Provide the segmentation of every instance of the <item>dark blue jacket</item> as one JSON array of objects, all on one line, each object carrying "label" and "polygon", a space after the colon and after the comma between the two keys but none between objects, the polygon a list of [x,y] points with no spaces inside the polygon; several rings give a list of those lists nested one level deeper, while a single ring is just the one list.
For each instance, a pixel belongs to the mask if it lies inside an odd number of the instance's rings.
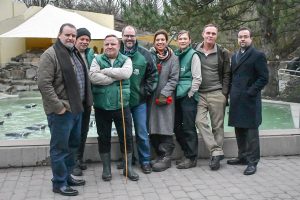
[{"label": "dark blue jacket", "polygon": [[230,93],[229,123],[229,126],[237,127],[242,128],[258,128],[262,121],[261,107],[261,91],[268,82],[268,75],[267,62],[265,54],[255,49],[254,47],[250,46],[249,48],[239,60],[238,56],[238,52],[234,54],[231,59],[231,71],[232,79]]}]

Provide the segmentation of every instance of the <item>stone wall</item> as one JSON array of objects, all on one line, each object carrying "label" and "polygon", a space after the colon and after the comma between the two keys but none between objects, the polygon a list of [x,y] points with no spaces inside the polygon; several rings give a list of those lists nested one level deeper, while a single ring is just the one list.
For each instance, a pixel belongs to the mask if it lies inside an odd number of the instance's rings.
[{"label": "stone wall", "polygon": [[11,59],[11,62],[7,63],[3,68],[0,68],[0,92],[3,92],[11,94],[17,93],[21,91],[34,91],[38,90],[36,79],[38,65],[39,59],[43,51],[37,50],[39,51],[32,51],[18,56]]}]

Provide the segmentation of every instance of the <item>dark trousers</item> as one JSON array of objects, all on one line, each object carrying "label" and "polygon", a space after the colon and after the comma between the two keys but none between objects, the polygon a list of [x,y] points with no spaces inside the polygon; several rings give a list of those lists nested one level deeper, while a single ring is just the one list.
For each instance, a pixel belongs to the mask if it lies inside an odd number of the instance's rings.
[{"label": "dark trousers", "polygon": [[251,129],[235,127],[235,131],[238,148],[238,158],[246,160],[250,164],[255,164],[255,165],[259,162],[260,156],[260,154],[259,133],[258,128]]},{"label": "dark trousers", "polygon": [[[114,121],[119,139],[120,147],[121,152],[124,153],[125,152],[124,145],[123,124],[122,119],[122,114],[121,109],[115,110],[106,110],[95,108],[95,117],[97,129],[98,139],[98,143],[99,153],[109,153],[111,150],[111,134],[112,122]],[[131,153],[133,148],[132,145],[133,145],[132,140],[133,142],[132,135],[132,119],[129,106],[128,108],[124,108],[124,118],[125,122],[126,138],[126,143],[127,153]]]},{"label": "dark trousers", "polygon": [[86,141],[89,129],[89,125],[91,112],[91,107],[84,107],[84,111],[82,115],[81,133],[81,139],[79,148],[77,154],[77,158],[78,160],[82,160],[83,158],[85,146]]},{"label": "dark trousers", "polygon": [[64,112],[66,113],[60,115],[52,113],[47,115],[48,125],[50,129],[51,136],[50,143],[50,149],[51,167],[53,175],[52,181],[53,185],[53,188],[59,188],[66,185],[72,171],[75,166],[75,155],[80,143],[80,139],[81,121],[82,113],[78,114],[74,114],[68,111]]},{"label": "dark trousers", "polygon": [[171,156],[175,147],[175,145],[173,141],[173,136],[171,135],[165,135],[155,134],[151,134],[150,137],[150,141],[158,157],[159,156]]},{"label": "dark trousers", "polygon": [[194,98],[190,98],[188,96],[178,99],[176,99],[175,108],[175,121],[174,130],[176,138],[182,149],[185,157],[193,160],[197,158],[198,152],[198,136],[196,130],[195,122],[197,111],[197,102]]}]

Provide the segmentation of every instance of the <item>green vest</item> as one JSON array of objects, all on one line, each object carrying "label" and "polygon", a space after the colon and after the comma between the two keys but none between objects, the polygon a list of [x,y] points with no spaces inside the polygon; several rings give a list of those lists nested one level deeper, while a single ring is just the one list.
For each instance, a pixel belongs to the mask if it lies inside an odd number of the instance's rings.
[{"label": "green vest", "polygon": [[[94,107],[106,110],[116,110],[121,108],[121,100],[120,81],[116,81],[109,85],[93,85],[92,90],[94,102]],[[114,68],[121,68],[125,62],[128,57],[123,55],[120,52],[117,57],[112,67],[109,59],[105,54],[97,55],[95,58],[97,62],[101,67],[101,69],[113,67]],[[127,107],[129,105],[130,93],[130,84],[129,79],[125,79],[127,80],[122,80],[122,89],[123,103],[123,107]]]},{"label": "green vest", "polygon": [[144,91],[140,90],[143,89],[144,85],[142,85],[144,80],[145,75],[147,66],[147,61],[145,57],[138,51],[138,46],[136,41],[136,44],[132,52],[125,54],[124,44],[122,42],[121,46],[120,51],[123,55],[125,55],[132,59],[133,68],[133,72],[130,78],[130,92],[131,90],[130,97],[130,107],[138,106],[143,99],[140,99],[144,97]]},{"label": "green vest", "polygon": [[[176,50],[175,53],[179,58],[180,64],[180,70],[179,79],[176,90],[176,97],[177,99],[180,98],[187,96],[188,93],[192,85],[192,75],[191,68],[192,58],[195,53],[197,53],[195,50],[190,47],[189,47],[182,52],[179,51],[181,50]],[[197,101],[199,100],[199,96],[198,92],[195,92],[193,98]]]},{"label": "green vest", "polygon": [[88,64],[88,68],[89,70],[91,65],[93,58],[94,60],[95,55],[94,57],[94,52],[92,48],[87,48],[85,51],[86,57]]}]

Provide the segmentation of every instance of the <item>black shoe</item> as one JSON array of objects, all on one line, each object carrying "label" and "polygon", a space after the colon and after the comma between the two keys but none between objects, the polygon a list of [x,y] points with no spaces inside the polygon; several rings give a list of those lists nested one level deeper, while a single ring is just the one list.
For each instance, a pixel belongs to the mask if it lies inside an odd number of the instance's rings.
[{"label": "black shoe", "polygon": [[82,170],[86,170],[87,169],[87,165],[81,160],[79,160],[79,164],[78,164],[80,169]]},{"label": "black shoe", "polygon": [[227,160],[227,164],[232,165],[248,165],[248,162],[244,159],[236,158],[232,158],[234,159]]},{"label": "black shoe", "polygon": [[75,165],[77,166],[73,169],[72,174],[72,175],[77,176],[82,176],[83,175],[82,170],[79,166],[80,165]]},{"label": "black shoe", "polygon": [[249,164],[245,170],[244,173],[244,175],[250,175],[255,174],[256,170],[256,166],[257,165]]},{"label": "black shoe", "polygon": [[124,165],[123,161],[120,161],[117,165],[117,169],[124,169]]},{"label": "black shoe", "polygon": [[79,179],[75,179],[72,177],[70,177],[67,182],[69,186],[80,186],[85,185],[85,180]]},{"label": "black shoe", "polygon": [[210,161],[209,166],[211,169],[212,170],[218,170],[220,167],[220,161],[224,159],[224,155],[219,155],[217,156],[212,156]]},{"label": "black shoe", "polygon": [[144,174],[150,174],[152,171],[152,169],[149,163],[145,163],[147,164],[143,164],[142,163],[141,168]]},{"label": "black shoe", "polygon": [[56,193],[58,193],[65,196],[76,196],[78,195],[78,191],[68,186],[63,186],[60,188],[53,188],[53,192]]},{"label": "black shoe", "polygon": [[192,160],[188,158],[187,158],[184,160],[175,167],[178,169],[187,169],[191,168],[196,167],[197,163],[197,160],[196,159]]}]

